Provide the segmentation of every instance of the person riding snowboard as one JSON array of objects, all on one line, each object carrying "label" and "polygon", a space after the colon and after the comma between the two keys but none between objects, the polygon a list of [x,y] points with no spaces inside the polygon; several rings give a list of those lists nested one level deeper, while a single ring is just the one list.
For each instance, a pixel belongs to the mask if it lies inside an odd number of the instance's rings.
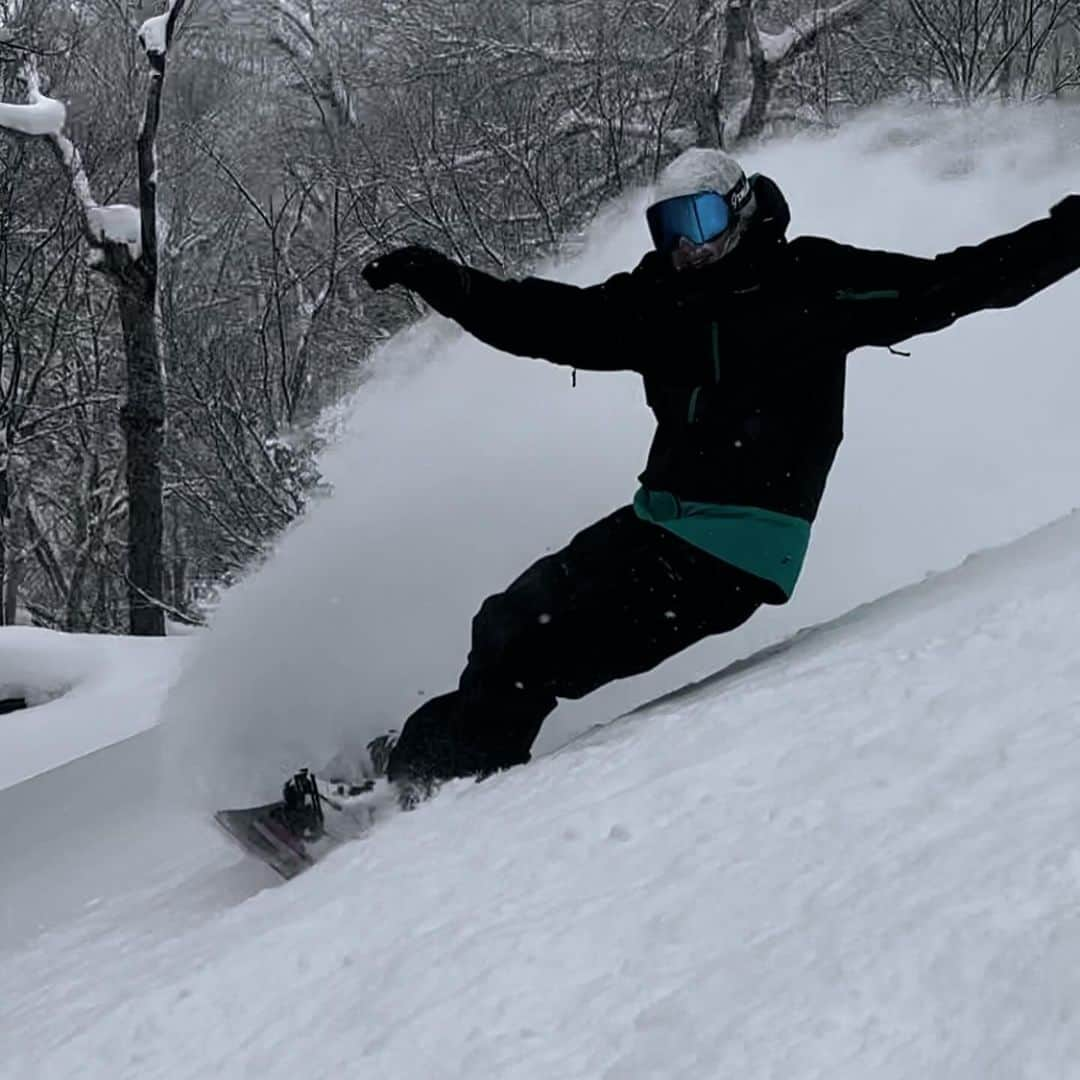
[{"label": "person riding snowboard", "polygon": [[403,787],[492,772],[526,762],[542,724],[561,698],[577,699],[614,680],[645,672],[701,639],[740,627],[763,604],[784,604],[795,589],[827,478],[843,435],[845,367],[849,352],[862,346],[889,346],[945,327],[973,311],[1014,306],[1080,267],[1080,195],[1067,196],[1047,216],[1014,232],[931,258],[864,249],[809,235],[787,240],[790,212],[778,185],[759,173],[748,178],[734,158],[716,149],[684,154],[662,180],[647,219],[654,247],[634,269],[587,288],[542,279],[502,280],[422,246],[403,246],[367,264],[362,275],[374,290],[403,285],[482,341],[505,352],[584,370],[638,372],[658,425],[632,504],[583,529],[562,551],[540,559],[500,593],[485,600],[473,622],[471,648],[457,689],[428,701],[409,717],[389,755],[388,778]]}]

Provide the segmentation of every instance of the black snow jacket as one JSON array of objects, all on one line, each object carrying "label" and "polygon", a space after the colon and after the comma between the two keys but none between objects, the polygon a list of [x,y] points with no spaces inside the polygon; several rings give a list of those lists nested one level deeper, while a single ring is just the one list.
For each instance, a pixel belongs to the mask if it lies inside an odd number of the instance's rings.
[{"label": "black snow jacket", "polygon": [[890,346],[918,334],[939,330],[973,311],[1014,306],[1080,267],[1080,196],[1070,196],[1043,218],[1014,232],[931,258],[863,249],[808,235],[786,241],[787,208],[775,184],[761,176],[753,178],[760,204],[769,209],[730,256],[703,269],[675,271],[666,257],[650,252],[633,271],[586,288],[535,278],[505,281],[455,263],[451,286],[423,291],[431,304],[477,337],[503,351],[587,370],[630,370],[640,373],[658,425],[641,482],[651,491],[667,491],[684,500],[761,508],[813,521],[842,435],[845,369],[848,352],[863,345]]}]

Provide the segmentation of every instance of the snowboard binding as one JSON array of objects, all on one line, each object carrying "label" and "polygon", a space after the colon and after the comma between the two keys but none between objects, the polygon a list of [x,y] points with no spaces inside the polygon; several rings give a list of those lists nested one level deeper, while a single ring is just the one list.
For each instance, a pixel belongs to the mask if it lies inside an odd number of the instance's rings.
[{"label": "snowboard binding", "polygon": [[288,830],[301,840],[312,841],[323,835],[325,821],[322,805],[323,796],[319,792],[315,778],[308,769],[303,768],[284,784],[281,805],[281,820]]},{"label": "snowboard binding", "polygon": [[400,808],[410,808],[422,799],[420,793],[391,784],[385,777],[386,765],[397,735],[393,732],[372,741],[366,758],[358,763],[344,762],[338,769],[333,763],[327,768],[328,776],[316,774],[306,767],[298,771],[283,786],[281,800],[264,805],[220,810],[214,814],[214,821],[242,848],[286,879],[296,876],[342,844],[367,833],[378,820]]}]

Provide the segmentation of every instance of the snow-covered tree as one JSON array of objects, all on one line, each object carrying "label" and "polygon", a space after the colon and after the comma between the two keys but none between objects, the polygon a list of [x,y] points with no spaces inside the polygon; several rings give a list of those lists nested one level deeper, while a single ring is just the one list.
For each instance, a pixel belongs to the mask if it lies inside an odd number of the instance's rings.
[{"label": "snow-covered tree", "polygon": [[81,224],[93,266],[108,278],[115,291],[124,339],[127,397],[119,413],[127,447],[126,468],[128,516],[127,563],[130,631],[140,635],[164,634],[162,595],[162,547],[163,525],[161,456],[166,416],[164,376],[159,347],[157,321],[158,256],[157,167],[155,148],[168,50],[186,0],[167,0],[166,10],[142,23],[136,34],[149,68],[149,80],[136,147],[138,206],[99,203],[95,197],[78,147],[66,133],[67,110],[61,101],[47,93],[36,53],[28,51],[20,66],[26,101],[22,103],[0,103],[0,128],[20,137],[47,139],[65,173],[81,213]]}]

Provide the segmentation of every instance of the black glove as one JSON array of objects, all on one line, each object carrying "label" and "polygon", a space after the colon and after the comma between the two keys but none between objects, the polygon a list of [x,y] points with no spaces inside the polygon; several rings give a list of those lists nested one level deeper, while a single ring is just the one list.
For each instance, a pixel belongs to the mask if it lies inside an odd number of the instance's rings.
[{"label": "black glove", "polygon": [[1051,218],[1060,224],[1068,228],[1080,228],[1080,195],[1070,194],[1051,208],[1050,214]]},{"label": "black glove", "polygon": [[380,291],[396,284],[424,294],[426,284],[435,284],[458,266],[441,253],[422,245],[409,245],[395,250],[368,263],[362,270],[362,276],[372,289]]}]

